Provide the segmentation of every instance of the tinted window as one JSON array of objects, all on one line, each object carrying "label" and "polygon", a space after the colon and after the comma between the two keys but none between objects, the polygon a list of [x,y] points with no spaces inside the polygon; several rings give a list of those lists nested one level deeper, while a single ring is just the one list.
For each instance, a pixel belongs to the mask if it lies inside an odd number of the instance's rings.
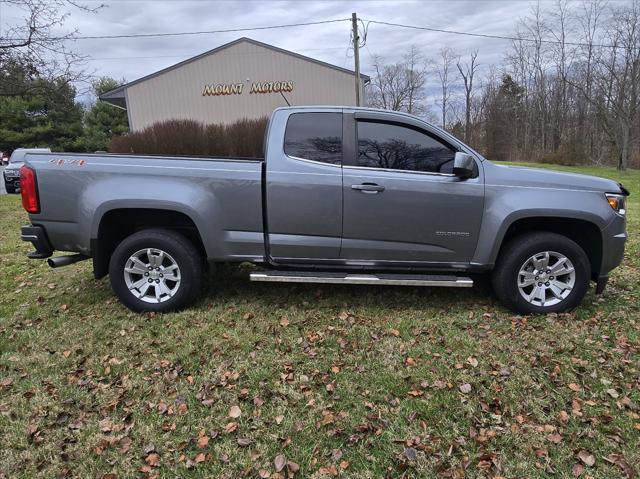
[{"label": "tinted window", "polygon": [[342,113],[315,113],[297,113],[290,115],[287,124],[285,136],[284,150],[287,155],[300,158],[334,164],[340,164],[342,160]]},{"label": "tinted window", "polygon": [[393,124],[361,121],[358,125],[358,155],[357,166],[441,173],[452,173],[455,151],[447,145],[428,135],[414,129]]}]

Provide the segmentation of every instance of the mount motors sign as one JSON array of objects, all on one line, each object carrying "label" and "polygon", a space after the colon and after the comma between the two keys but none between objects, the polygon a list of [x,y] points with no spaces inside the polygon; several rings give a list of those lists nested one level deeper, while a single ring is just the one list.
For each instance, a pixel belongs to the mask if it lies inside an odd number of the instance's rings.
[{"label": "mount motors sign", "polygon": [[[294,86],[293,81],[270,81],[266,82],[252,82],[249,89],[249,94],[254,94],[277,93],[283,92],[284,93],[293,91]],[[240,82],[238,83],[222,83],[205,85],[201,96],[213,96],[236,95],[242,95],[244,90],[244,83]]]}]

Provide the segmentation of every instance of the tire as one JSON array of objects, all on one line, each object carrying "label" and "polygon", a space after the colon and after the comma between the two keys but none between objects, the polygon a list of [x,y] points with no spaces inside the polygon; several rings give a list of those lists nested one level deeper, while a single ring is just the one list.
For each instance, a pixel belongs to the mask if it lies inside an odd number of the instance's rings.
[{"label": "tire", "polygon": [[[518,314],[544,314],[570,311],[579,305],[588,289],[591,275],[590,261],[582,248],[577,243],[566,237],[552,232],[533,232],[514,238],[502,249],[492,276],[492,281],[495,294],[506,307]],[[547,267],[543,267],[546,259]]]},{"label": "tire", "polygon": [[10,194],[14,194],[16,193],[16,189],[14,185],[10,185],[5,183],[5,188],[7,193]]},{"label": "tire", "polygon": [[135,312],[164,312],[182,309],[192,304],[200,291],[202,283],[202,259],[192,242],[182,235],[173,231],[160,229],[146,229],[133,234],[123,240],[116,248],[110,259],[109,273],[112,289],[123,304]]}]

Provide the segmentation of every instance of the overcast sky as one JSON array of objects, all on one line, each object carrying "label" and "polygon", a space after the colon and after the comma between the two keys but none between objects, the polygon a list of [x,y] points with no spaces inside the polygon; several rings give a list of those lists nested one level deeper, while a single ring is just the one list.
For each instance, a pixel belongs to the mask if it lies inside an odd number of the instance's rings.
[{"label": "overcast sky", "polygon": [[[355,10],[363,20],[375,20],[481,33],[511,34],[515,28],[518,17],[529,9],[531,2],[502,0],[488,1],[461,0],[457,1],[376,1],[356,2],[334,1],[159,1],[138,1],[130,0],[93,2],[84,0],[84,4],[95,5],[102,3],[107,6],[95,14],[73,11],[65,24],[66,29],[78,28],[80,35],[107,35],[208,30],[262,26],[346,18]],[[92,56],[91,66],[101,74],[132,80],[243,36],[249,37],[341,66],[353,68],[352,51],[347,52],[351,24],[346,22],[332,24],[250,32],[158,38],[97,40],[85,40],[72,42],[73,49]],[[379,54],[390,60],[396,59],[412,44],[416,44],[428,55],[435,55],[442,46],[450,46],[462,53],[478,48],[484,63],[498,62],[509,42],[411,30],[371,24],[366,45],[362,51],[363,73],[368,73],[372,54]],[[17,20],[15,12],[5,5],[1,6],[3,29]]]},{"label": "overcast sky", "polygon": [[[333,1],[173,1],[167,0],[141,1],[129,0],[93,2],[84,0],[84,4],[107,6],[94,14],[72,10],[64,29],[77,29],[80,35],[108,35],[209,30],[263,26],[348,18],[354,10],[363,21],[375,20],[484,34],[513,35],[520,17],[530,12],[533,2],[528,0],[368,1],[357,2]],[[87,66],[99,75],[106,75],[131,81],[243,36],[252,38],[353,70],[352,50],[348,50],[351,24],[347,21],[330,24],[248,32],[155,38],[84,40],[70,42],[73,49],[92,57]],[[377,54],[390,62],[398,60],[413,43],[428,57],[435,57],[443,46],[449,46],[465,57],[474,49],[479,49],[479,61],[484,68],[501,62],[511,42],[504,40],[486,39],[370,24],[366,44],[361,51],[362,73],[371,74],[372,55]],[[17,20],[16,11],[4,4],[0,19],[3,29]],[[543,6],[554,4],[543,1]]]}]

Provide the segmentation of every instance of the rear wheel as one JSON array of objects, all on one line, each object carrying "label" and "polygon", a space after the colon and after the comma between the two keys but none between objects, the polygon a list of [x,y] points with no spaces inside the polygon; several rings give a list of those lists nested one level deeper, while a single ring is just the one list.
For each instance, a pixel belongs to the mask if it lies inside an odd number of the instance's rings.
[{"label": "rear wheel", "polygon": [[14,185],[10,185],[5,183],[5,188],[7,193],[10,194],[15,194],[17,191]]},{"label": "rear wheel", "polygon": [[109,266],[109,272],[112,289],[124,305],[137,312],[148,311],[164,312],[182,308],[191,304],[200,290],[202,279],[202,267],[200,255],[194,246],[187,238],[173,231],[158,229],[149,229],[135,233],[124,240],[118,245],[111,258]]},{"label": "rear wheel", "polygon": [[588,289],[590,277],[590,265],[587,255],[577,243],[564,236],[548,232],[535,232],[515,238],[503,248],[493,273],[493,287],[498,298],[510,309],[517,313],[526,314],[540,314],[569,311],[579,305]]}]

